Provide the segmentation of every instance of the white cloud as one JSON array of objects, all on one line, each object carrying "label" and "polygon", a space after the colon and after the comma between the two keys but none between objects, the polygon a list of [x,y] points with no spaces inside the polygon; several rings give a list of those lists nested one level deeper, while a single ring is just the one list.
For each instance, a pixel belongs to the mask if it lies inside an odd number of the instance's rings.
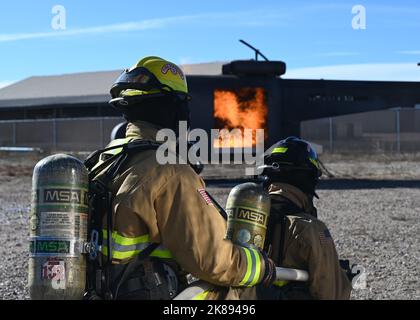
[{"label": "white cloud", "polygon": [[[131,31],[138,31],[152,29],[162,28],[166,24],[174,21],[175,18],[167,18],[165,19],[158,19],[146,20],[139,22],[133,22],[100,26],[66,30],[62,31],[41,32],[37,33],[30,33],[8,34],[0,34],[0,42],[17,41],[21,40],[45,38],[60,37],[79,35],[91,35],[96,34],[116,32]],[[182,17],[178,17],[177,19],[182,19]]]},{"label": "white cloud", "polygon": [[287,70],[284,78],[297,79],[320,79],[343,80],[356,80],[401,81],[420,81],[420,68],[414,63],[383,63],[379,64],[360,64],[338,65],[301,68]]},{"label": "white cloud", "polygon": [[283,13],[268,12],[262,10],[251,12],[219,13],[200,14],[150,19],[141,21],[82,28],[71,29],[56,31],[28,33],[0,34],[0,42],[7,42],[33,39],[52,38],[64,37],[80,35],[92,35],[108,33],[136,31],[141,31],[155,29],[161,29],[172,25],[186,22],[191,23],[195,22],[201,25],[205,23],[221,26],[227,25],[246,26],[264,26],[274,24],[286,23],[287,16]]}]

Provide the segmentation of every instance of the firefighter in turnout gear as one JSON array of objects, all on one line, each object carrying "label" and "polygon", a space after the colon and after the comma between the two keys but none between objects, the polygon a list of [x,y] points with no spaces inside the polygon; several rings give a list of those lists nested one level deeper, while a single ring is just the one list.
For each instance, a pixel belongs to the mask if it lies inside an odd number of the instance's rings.
[{"label": "firefighter in turnout gear", "polygon": [[[92,270],[88,273],[90,289],[102,298],[115,299],[172,299],[189,284],[188,279],[198,278],[220,287],[238,286],[249,287],[263,282],[269,285],[275,278],[274,263],[262,252],[253,248],[244,248],[224,239],[226,231],[226,221],[220,214],[205,189],[204,182],[189,165],[177,164],[159,164],[156,158],[156,151],[160,144],[156,140],[156,133],[164,127],[177,132],[179,121],[189,121],[188,92],[186,77],[178,66],[159,57],[145,57],[130,69],[124,71],[111,88],[112,106],[121,111],[128,123],[125,138],[112,141],[107,148],[91,156],[87,162],[90,172],[91,186],[108,190],[108,207],[93,213],[92,231],[99,229],[100,252]],[[210,292],[204,292],[197,299],[211,298]],[[118,155],[124,153],[124,158]]]},{"label": "firefighter in turnout gear", "polygon": [[271,205],[270,218],[265,249],[278,266],[308,270],[310,280],[306,283],[288,282],[276,282],[269,289],[260,287],[257,288],[257,294],[260,299],[349,299],[351,291],[351,285],[345,271],[341,268],[333,239],[326,225],[317,218],[317,211],[313,203],[313,197],[318,197],[315,191],[321,172],[316,152],[312,148],[308,142],[295,137],[288,137],[287,139],[280,141],[267,150],[264,158],[263,177],[267,178],[266,182],[271,199]]}]

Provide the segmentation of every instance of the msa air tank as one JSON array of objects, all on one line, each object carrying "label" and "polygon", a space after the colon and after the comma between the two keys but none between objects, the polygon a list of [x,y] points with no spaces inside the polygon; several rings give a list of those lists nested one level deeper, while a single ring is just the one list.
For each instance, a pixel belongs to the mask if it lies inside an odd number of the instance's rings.
[{"label": "msa air tank", "polygon": [[82,162],[76,158],[65,154],[55,154],[47,157],[38,162],[34,169],[32,181],[32,198],[30,216],[30,245],[28,282],[31,299],[42,300],[63,299],[82,299],[85,290],[86,272],[86,255],[81,252],[87,238],[88,200],[88,175],[87,170]]},{"label": "msa air tank", "polygon": [[235,186],[231,191],[228,197],[226,207],[226,211],[228,215],[227,231],[226,238],[242,246],[251,246],[263,249],[265,240],[267,226],[271,204],[270,197],[267,191],[259,184],[249,182]]}]

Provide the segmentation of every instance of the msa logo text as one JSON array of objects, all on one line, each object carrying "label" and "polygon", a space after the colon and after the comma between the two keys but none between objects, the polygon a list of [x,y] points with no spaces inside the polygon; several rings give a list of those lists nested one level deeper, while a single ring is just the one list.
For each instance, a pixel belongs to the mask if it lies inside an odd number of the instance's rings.
[{"label": "msa logo text", "polygon": [[239,208],[237,212],[237,219],[241,219],[250,221],[263,225],[267,224],[266,223],[266,215],[254,211],[248,210],[250,209]]},{"label": "msa logo text", "polygon": [[82,195],[81,190],[61,189],[45,189],[44,192],[44,202],[47,203],[71,203],[82,204]]},{"label": "msa logo text", "polygon": [[30,244],[30,252],[33,253],[49,254],[50,253],[70,253],[70,241],[60,240],[39,240],[35,241],[31,241]]}]

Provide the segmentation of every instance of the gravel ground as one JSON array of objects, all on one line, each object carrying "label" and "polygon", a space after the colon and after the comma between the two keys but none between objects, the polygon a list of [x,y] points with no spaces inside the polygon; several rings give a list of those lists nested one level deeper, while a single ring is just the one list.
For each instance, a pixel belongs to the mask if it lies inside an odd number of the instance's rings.
[{"label": "gravel ground", "polygon": [[[420,299],[420,210],[420,165],[416,159],[398,159],[382,161],[370,160],[328,159],[324,164],[339,177],[321,181],[319,192],[320,199],[316,203],[320,217],[328,226],[335,241],[340,257],[350,259],[352,263],[357,263],[362,266],[366,273],[366,288],[352,291],[352,299]],[[33,166],[40,155],[23,156],[9,155],[0,155],[0,240],[3,244],[0,249],[0,299],[28,299],[27,280],[27,259],[28,219],[30,207],[31,176]],[[228,193],[232,185],[218,185],[210,182],[209,190],[221,204],[225,204]]]}]

